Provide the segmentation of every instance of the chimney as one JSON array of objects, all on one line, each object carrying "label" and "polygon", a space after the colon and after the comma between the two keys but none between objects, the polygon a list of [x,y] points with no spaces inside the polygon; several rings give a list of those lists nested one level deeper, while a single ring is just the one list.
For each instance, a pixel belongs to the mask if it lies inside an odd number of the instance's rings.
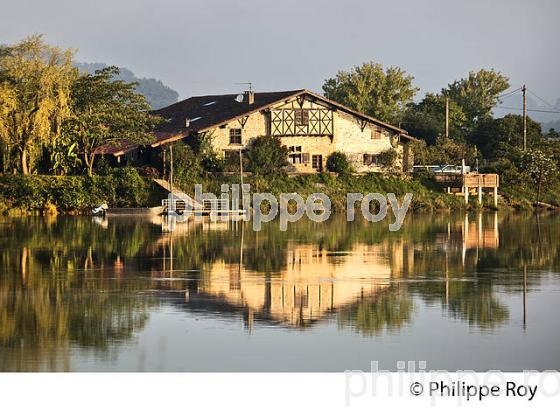
[{"label": "chimney", "polygon": [[247,91],[246,90],[245,95],[246,95],[248,104],[250,105],[254,103],[254,92],[251,90]]}]

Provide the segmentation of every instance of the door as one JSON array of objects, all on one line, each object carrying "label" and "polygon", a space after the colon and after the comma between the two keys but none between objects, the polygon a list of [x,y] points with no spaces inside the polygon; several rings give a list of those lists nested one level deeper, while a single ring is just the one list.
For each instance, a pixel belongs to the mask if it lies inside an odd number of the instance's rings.
[{"label": "door", "polygon": [[322,155],[312,155],[312,167],[319,172],[322,172],[323,170],[323,159]]}]

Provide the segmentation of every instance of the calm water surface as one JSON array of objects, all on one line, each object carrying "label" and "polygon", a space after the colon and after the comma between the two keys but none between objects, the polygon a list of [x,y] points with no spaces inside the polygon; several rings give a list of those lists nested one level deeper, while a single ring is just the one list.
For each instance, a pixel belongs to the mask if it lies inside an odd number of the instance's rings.
[{"label": "calm water surface", "polygon": [[560,217],[485,213],[463,215],[408,215],[400,232],[389,232],[386,223],[348,222],[339,217],[318,225],[304,220],[281,233],[277,224],[266,224],[258,234],[246,223],[178,223],[171,234],[169,222],[161,219],[66,217],[0,219],[0,371],[340,371],[348,369],[370,369],[370,361],[378,361],[382,369],[395,370],[398,360],[426,360],[428,369],[462,369],[485,370],[560,369]]}]

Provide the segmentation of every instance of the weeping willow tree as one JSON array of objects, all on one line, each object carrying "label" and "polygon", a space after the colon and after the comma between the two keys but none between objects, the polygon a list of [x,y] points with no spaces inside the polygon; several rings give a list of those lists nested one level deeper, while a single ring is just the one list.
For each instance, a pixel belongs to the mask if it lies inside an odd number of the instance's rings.
[{"label": "weeping willow tree", "polygon": [[34,35],[14,45],[0,46],[0,137],[2,141],[3,161],[5,172],[10,168],[15,172],[19,171],[27,176],[33,169],[34,160],[38,157],[44,147],[54,144],[60,136],[63,122],[70,116],[71,107],[70,100],[71,87],[78,73],[72,62],[74,52],[51,46],[45,43],[41,35]]}]

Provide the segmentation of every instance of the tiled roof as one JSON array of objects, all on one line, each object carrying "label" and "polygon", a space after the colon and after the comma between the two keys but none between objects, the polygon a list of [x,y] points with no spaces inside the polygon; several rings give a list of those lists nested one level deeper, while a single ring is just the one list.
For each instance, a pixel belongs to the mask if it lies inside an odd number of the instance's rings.
[{"label": "tiled roof", "polygon": [[[403,130],[351,109],[305,89],[288,91],[254,93],[254,102],[249,104],[247,95],[241,94],[209,95],[192,97],[158,110],[152,111],[152,114],[161,116],[164,120],[155,133],[155,141],[150,145],[154,147],[183,138],[192,132],[197,132],[216,127],[253,112],[259,111],[277,103],[306,93],[313,98],[374,123],[391,129],[399,133],[406,138],[413,139]],[[138,145],[124,143],[118,146],[109,146],[98,149],[97,153],[119,155],[138,147]]]},{"label": "tiled roof", "polygon": [[138,147],[138,144],[127,141],[122,141],[118,142],[105,145],[101,146],[94,150],[94,154],[104,155],[108,154],[118,156]]},{"label": "tiled roof", "polygon": [[[236,101],[237,94],[233,94],[198,96],[189,98],[166,107],[152,112],[152,114],[159,115],[167,121],[158,128],[158,131],[175,133],[183,131],[198,131],[219,125],[224,122],[247,114],[251,112],[260,110],[272,104],[282,100],[299,94],[305,90],[295,90],[293,91],[270,92],[254,93],[254,102],[249,104],[247,96],[242,94],[243,98],[241,102]],[[188,129],[185,126],[187,117],[190,121]]]}]

